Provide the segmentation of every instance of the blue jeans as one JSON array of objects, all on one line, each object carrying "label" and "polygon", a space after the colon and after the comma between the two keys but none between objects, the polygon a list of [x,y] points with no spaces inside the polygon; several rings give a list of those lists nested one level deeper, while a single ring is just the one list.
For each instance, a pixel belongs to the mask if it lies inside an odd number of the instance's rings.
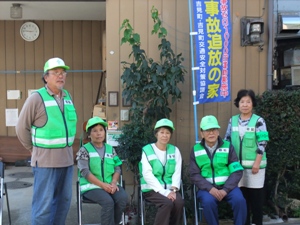
[{"label": "blue jeans", "polygon": [[73,169],[73,165],[68,167],[58,168],[45,168],[33,167],[34,180],[33,191],[32,210],[31,221],[31,225],[65,225],[65,221],[70,207],[72,196],[72,187]]},{"label": "blue jeans", "polygon": [[88,191],[82,195],[84,196],[84,197],[94,202],[98,203],[102,207],[101,212],[101,224],[106,225],[114,225],[119,224],[120,220],[121,222],[122,215],[127,203],[128,197],[125,191],[122,187],[118,186],[119,187],[119,191],[117,191],[113,194],[107,193],[105,190],[101,189],[95,189]]},{"label": "blue jeans", "polygon": [[[234,224],[237,225],[244,225],[246,221],[247,213],[246,201],[245,200],[241,191],[238,187],[236,187],[225,196],[224,200],[228,202],[231,206],[233,210],[234,220]],[[202,205],[203,209],[204,216],[207,222],[207,224],[212,225],[217,225],[219,224],[218,213],[218,205],[219,201],[207,191],[201,190],[200,189],[197,193],[197,197],[200,201]]]}]

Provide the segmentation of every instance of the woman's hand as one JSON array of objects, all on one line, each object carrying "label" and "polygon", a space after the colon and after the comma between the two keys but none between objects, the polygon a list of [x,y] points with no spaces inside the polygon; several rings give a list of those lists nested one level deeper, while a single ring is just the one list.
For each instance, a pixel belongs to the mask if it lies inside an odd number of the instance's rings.
[{"label": "woman's hand", "polygon": [[107,183],[104,183],[104,181],[100,187],[108,193],[110,193],[111,194],[113,189],[112,185]]},{"label": "woman's hand", "polygon": [[117,184],[113,182],[111,183],[112,191],[111,189],[111,194],[113,194],[117,191],[119,191],[119,189],[117,185],[115,185]]},{"label": "woman's hand", "polygon": [[259,154],[257,154],[255,161],[252,167],[252,174],[256,174],[258,173],[260,168],[260,164],[262,160],[263,155]]},{"label": "woman's hand", "polygon": [[257,166],[257,163],[254,163],[252,169],[252,174],[257,174],[258,173],[260,168],[259,163]]},{"label": "woman's hand", "polygon": [[176,199],[176,193],[172,191],[168,194],[167,198],[171,200],[172,200],[173,203]]}]

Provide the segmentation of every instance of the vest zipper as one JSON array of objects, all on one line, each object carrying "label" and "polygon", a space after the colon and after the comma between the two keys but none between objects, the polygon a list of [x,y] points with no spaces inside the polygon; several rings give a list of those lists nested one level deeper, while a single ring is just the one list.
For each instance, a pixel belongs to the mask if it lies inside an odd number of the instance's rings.
[{"label": "vest zipper", "polygon": [[242,145],[243,139],[240,138],[240,145],[239,158],[240,163],[242,166],[242,150],[243,152]]},{"label": "vest zipper", "polygon": [[[105,155],[104,156],[103,159],[101,159],[101,173],[102,173],[102,179],[103,179],[103,183],[105,179],[104,179],[104,158],[105,158]],[[105,154],[105,153],[104,153]],[[101,157],[100,158],[101,158]]]},{"label": "vest zipper", "polygon": [[217,149],[214,151],[210,160],[211,162],[212,174],[212,178],[213,184],[217,184],[215,182],[215,176],[213,162],[214,157],[215,153],[218,148],[217,146]]},{"label": "vest zipper", "polygon": [[167,186],[167,185],[164,179],[165,171],[165,166],[163,166],[163,169],[162,180],[164,184],[164,187],[166,190]]},{"label": "vest zipper", "polygon": [[65,117],[65,112],[64,103],[64,99],[62,96],[62,104],[63,112],[62,109],[61,110],[60,105],[56,99],[54,98],[56,97],[53,97],[55,101],[56,101],[60,111],[61,111],[61,112],[63,119],[65,127],[66,133],[66,146],[69,146],[68,139],[68,129]]}]

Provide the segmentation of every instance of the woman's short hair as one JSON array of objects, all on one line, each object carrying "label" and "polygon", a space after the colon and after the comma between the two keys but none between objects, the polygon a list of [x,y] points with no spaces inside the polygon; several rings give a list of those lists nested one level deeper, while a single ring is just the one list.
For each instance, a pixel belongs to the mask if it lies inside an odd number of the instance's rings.
[{"label": "woman's short hair", "polygon": [[160,127],[154,130],[154,134],[156,137],[156,135],[161,128],[166,128],[164,129],[170,130],[168,131],[172,134],[173,133],[173,129],[169,128],[171,127],[165,126],[161,126],[163,127]]},{"label": "woman's short hair", "polygon": [[255,94],[253,90],[249,89],[250,90],[244,89],[240,89],[242,90],[238,91],[236,99],[234,100],[234,104],[238,109],[239,107],[239,102],[243,97],[248,96],[250,97],[252,101],[253,107],[255,107],[257,103],[256,100]]},{"label": "woman's short hair", "polygon": [[97,124],[99,123],[95,124],[88,128],[87,133],[87,135],[90,135],[91,134],[91,130],[96,126],[98,125],[102,126],[106,134],[106,130],[105,126],[104,126],[101,124]]}]

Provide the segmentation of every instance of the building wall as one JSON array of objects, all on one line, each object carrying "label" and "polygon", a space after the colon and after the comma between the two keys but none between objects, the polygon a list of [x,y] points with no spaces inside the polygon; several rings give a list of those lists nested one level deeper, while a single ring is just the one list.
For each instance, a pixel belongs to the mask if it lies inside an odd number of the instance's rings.
[{"label": "building wall", "polygon": [[[75,72],[85,70],[105,70],[105,37],[105,21],[35,21],[39,27],[40,31],[40,36],[35,42],[26,42],[21,38],[19,30],[24,21],[0,21],[0,117],[0,142],[3,143],[0,147],[0,156],[6,162],[14,162],[23,158],[31,154],[24,150],[17,140],[15,132],[15,127],[6,127],[5,109],[16,108],[20,111],[27,97],[29,89],[37,89],[43,86],[41,76],[45,62],[50,58],[55,57],[61,57],[71,68],[74,72],[69,72],[67,78],[65,88],[71,93],[78,113],[77,138],[79,139],[82,132],[82,122],[92,117],[93,107],[97,100],[98,89],[100,82],[100,77],[106,75],[99,72]],[[19,100],[7,100],[7,90],[20,90],[23,97]],[[100,92],[105,93],[105,78]],[[78,144],[74,151],[78,151]],[[17,73],[14,71],[23,71]]]},{"label": "building wall", "polygon": [[[172,138],[172,142],[180,148],[185,163],[188,163],[189,155],[191,149],[195,142],[194,115],[193,111],[192,94],[191,66],[189,26],[189,10],[188,1],[176,0],[107,0],[107,56],[107,89],[111,91],[119,91],[119,102],[121,102],[121,95],[122,89],[120,77],[123,72],[120,63],[122,61],[129,61],[128,56],[131,50],[129,45],[125,44],[120,47],[120,41],[123,34],[118,31],[124,19],[128,19],[133,27],[135,32],[141,34],[141,47],[147,51],[148,57],[157,58],[157,47],[159,40],[156,36],[151,34],[153,23],[150,12],[153,5],[159,10],[163,25],[168,31],[167,39],[172,43],[172,47],[177,54],[182,53],[184,58],[184,65],[188,72],[185,78],[185,83],[179,87],[182,91],[182,100],[174,105],[171,117],[175,125],[176,130]],[[267,6],[264,0],[231,0],[232,43],[231,66],[231,87],[232,99],[234,99],[238,90],[243,88],[252,89],[257,93],[263,93],[267,88],[267,48],[268,44],[267,29]],[[264,50],[260,51],[258,47],[240,47],[240,19],[244,16],[258,17],[262,16],[265,23],[265,30],[264,37],[265,43]],[[229,118],[238,112],[232,101],[225,103],[210,103],[202,105],[197,105],[197,111],[198,125],[203,115],[214,114],[219,120],[221,127],[221,135],[224,136]],[[119,107],[107,108],[107,116],[109,120],[116,120],[120,121],[120,110],[124,108],[119,103]],[[109,54],[111,50],[115,54]]]},{"label": "building wall", "polygon": [[[75,71],[90,70],[105,70],[104,56],[105,46],[105,21],[35,21],[38,25],[41,33],[38,39],[33,42],[26,42],[21,38],[19,30],[24,21],[9,21],[0,21],[0,57],[0,136],[15,136],[15,127],[6,127],[5,118],[5,108],[16,108],[20,111],[28,95],[28,89],[37,89],[43,86],[41,76],[44,64],[49,58],[56,57],[61,57],[70,68]],[[67,78],[65,87],[72,95],[77,111],[79,119],[77,137],[80,137],[83,121],[88,119],[92,113],[93,107],[96,101],[101,72],[69,72]],[[19,100],[6,100],[7,90],[21,90],[23,97]],[[105,82],[103,82],[102,92],[105,92]],[[13,71],[28,71],[26,72],[16,73]]]}]

